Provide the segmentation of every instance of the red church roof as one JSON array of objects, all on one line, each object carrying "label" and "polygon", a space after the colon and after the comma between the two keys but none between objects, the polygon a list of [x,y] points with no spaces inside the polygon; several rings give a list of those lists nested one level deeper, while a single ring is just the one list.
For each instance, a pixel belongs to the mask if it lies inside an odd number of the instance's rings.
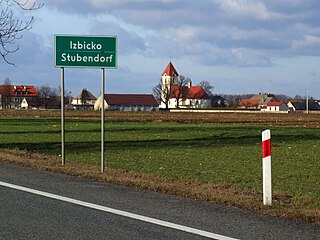
[{"label": "red church roof", "polygon": [[1,85],[0,88],[0,92],[4,93],[8,91],[7,89],[9,89],[6,87],[10,87],[9,97],[37,97],[38,95],[38,93],[35,87],[33,86],[17,85],[13,85],[7,86],[5,85]]},{"label": "red church roof", "polygon": [[178,72],[176,70],[170,61],[166,68],[162,74],[163,77],[165,75],[170,76],[179,76]]},{"label": "red church roof", "polygon": [[177,98],[178,96],[178,94],[180,94],[180,98],[191,99],[210,99],[210,96],[205,92],[201,86],[192,86],[190,87],[186,86],[180,87],[181,91],[179,91],[179,87],[177,86],[172,86],[170,96],[170,98]]}]

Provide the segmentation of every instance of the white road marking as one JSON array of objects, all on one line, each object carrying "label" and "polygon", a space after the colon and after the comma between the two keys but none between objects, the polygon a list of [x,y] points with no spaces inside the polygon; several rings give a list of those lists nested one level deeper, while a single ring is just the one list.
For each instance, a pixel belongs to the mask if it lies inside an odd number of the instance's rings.
[{"label": "white road marking", "polygon": [[146,222],[149,223],[165,227],[181,231],[209,238],[219,240],[239,240],[234,238],[233,238],[213,233],[193,228],[165,221],[136,214],[128,212],[107,207],[91,203],[62,196],[41,191],[29,188],[8,183],[0,181],[0,186],[1,186],[21,191],[26,192],[45,197],[61,201],[66,202],[85,207],[98,210],[117,215]]}]

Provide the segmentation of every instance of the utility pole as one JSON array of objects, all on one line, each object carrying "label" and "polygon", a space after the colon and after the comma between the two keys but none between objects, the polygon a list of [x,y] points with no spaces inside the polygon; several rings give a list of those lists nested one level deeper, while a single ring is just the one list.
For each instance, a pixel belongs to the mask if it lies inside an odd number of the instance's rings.
[{"label": "utility pole", "polygon": [[308,98],[309,98],[308,94],[308,90],[306,90],[306,112],[308,115],[309,111],[309,107]]}]

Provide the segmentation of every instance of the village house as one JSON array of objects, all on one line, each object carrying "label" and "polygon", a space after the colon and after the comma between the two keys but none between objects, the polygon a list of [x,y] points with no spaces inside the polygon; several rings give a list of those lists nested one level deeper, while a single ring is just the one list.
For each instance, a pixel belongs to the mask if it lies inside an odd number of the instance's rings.
[{"label": "village house", "polygon": [[38,99],[33,99],[23,98],[20,105],[21,109],[34,109],[39,108]]},{"label": "village house", "polygon": [[[144,111],[142,112],[158,111],[159,109],[159,104],[156,100],[153,95],[149,94],[105,94],[104,97],[104,106],[105,110],[116,111]],[[94,105],[94,109],[97,110],[101,110],[101,95],[97,100]]]},{"label": "village house", "polygon": [[261,111],[268,112],[288,112],[288,108],[287,104],[286,104],[282,102],[271,102],[266,105],[268,106],[263,106],[261,107]]},{"label": "village house", "polygon": [[19,109],[21,108],[21,104],[24,99],[33,99],[38,97],[38,93],[35,87],[34,86],[18,85],[0,85],[0,103],[1,101],[0,109],[6,109],[4,108],[13,109]]},{"label": "village house", "polygon": [[59,97],[55,97],[45,98],[37,97],[35,98],[25,98],[21,101],[20,108],[23,109],[60,109],[61,107],[61,98]]},{"label": "village house", "polygon": [[259,109],[267,107],[269,103],[274,102],[282,102],[276,96],[272,94],[260,93],[256,95],[249,99],[240,99],[238,106],[239,108],[254,109]]},{"label": "village house", "polygon": [[207,108],[211,107],[211,100],[210,96],[206,93],[202,87],[198,86],[192,86],[191,80],[189,81],[187,86],[179,86],[179,75],[173,65],[171,60],[162,74],[162,99],[167,99],[167,102],[162,101],[159,107],[163,109],[168,108]]},{"label": "village house", "polygon": [[261,102],[257,99],[240,99],[238,106],[239,108],[252,109],[258,109],[259,107],[259,102]]},{"label": "village house", "polygon": [[94,105],[96,101],[96,97],[90,92],[86,89],[84,89],[75,97],[74,97],[71,103],[73,107],[73,109],[78,110],[82,110],[89,109],[93,110],[94,109]]}]

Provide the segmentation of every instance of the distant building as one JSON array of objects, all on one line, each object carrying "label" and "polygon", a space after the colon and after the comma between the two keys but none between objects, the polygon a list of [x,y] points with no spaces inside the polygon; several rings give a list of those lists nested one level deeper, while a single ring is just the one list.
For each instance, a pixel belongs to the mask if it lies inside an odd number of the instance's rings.
[{"label": "distant building", "polygon": [[23,98],[22,102],[21,100],[21,105],[20,105],[22,109],[35,109],[39,108],[38,99],[31,99]]},{"label": "distant building", "polygon": [[274,112],[288,112],[288,108],[287,104],[286,104],[282,102],[271,102],[266,105],[268,106],[265,106],[261,107],[261,111]]},{"label": "distant building", "polygon": [[21,103],[23,99],[33,99],[38,97],[38,93],[35,87],[34,86],[20,85],[0,85],[0,103],[1,101],[0,109],[8,108],[11,109],[17,109],[21,108]]},{"label": "distant building", "polygon": [[[159,109],[159,104],[156,100],[153,95],[149,94],[105,94],[104,97],[104,107],[106,110],[115,111],[143,111],[147,112],[154,111],[158,111]],[[101,110],[101,95],[95,103],[94,108],[96,110]]]},{"label": "distant building", "polygon": [[86,89],[84,89],[75,97],[74,97],[71,103],[74,109],[78,110],[91,109],[93,110],[94,109],[94,105],[96,101],[96,97],[90,92]]},{"label": "distant building", "polygon": [[[189,83],[189,86],[185,86],[181,87],[175,86],[172,87],[170,97],[169,104],[169,108],[177,108],[177,102],[179,99],[179,108],[207,108],[211,107],[211,99],[209,95],[204,91],[202,87],[198,86],[191,86],[191,83]],[[181,94],[178,98],[176,94]]]},{"label": "distant building", "polygon": [[[307,104],[305,100],[289,100],[288,104],[287,104],[290,111],[306,111],[307,109]],[[311,111],[320,111],[320,107],[319,102],[310,100],[308,102],[308,110]]]},{"label": "distant building", "polygon": [[191,80],[188,84],[188,86],[179,86],[179,75],[171,62],[170,61],[162,74],[162,99],[168,99],[167,103],[163,102],[160,103],[160,108],[178,108],[176,107],[183,108],[207,108],[211,107],[211,100],[210,96],[206,93],[202,87],[198,86],[192,86]]},{"label": "distant building", "polygon": [[61,99],[60,97],[56,97],[44,98],[36,97],[38,98],[24,98],[21,102],[21,109],[61,109]]},{"label": "distant building", "polygon": [[275,95],[272,94],[260,93],[254,96],[249,99],[240,99],[238,107],[243,108],[255,109],[259,109],[265,107],[267,107],[269,103],[274,102],[281,102],[280,98],[279,100]]},{"label": "distant building", "polygon": [[259,107],[259,101],[260,103],[259,99],[240,99],[238,107],[242,108],[251,109],[258,109]]}]

